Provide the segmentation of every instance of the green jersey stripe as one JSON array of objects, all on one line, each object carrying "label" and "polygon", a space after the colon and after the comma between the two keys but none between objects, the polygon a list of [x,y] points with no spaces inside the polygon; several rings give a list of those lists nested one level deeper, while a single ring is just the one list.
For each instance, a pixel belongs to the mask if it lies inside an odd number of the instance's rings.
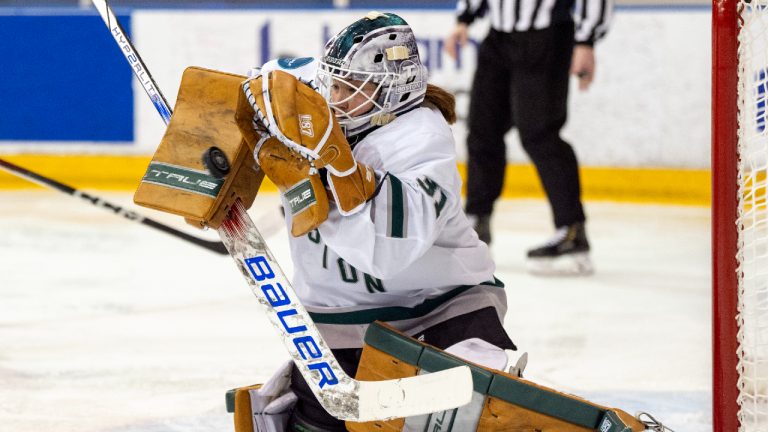
[{"label": "green jersey stripe", "polygon": [[404,191],[402,182],[391,174],[387,177],[389,181],[388,196],[388,226],[387,233],[389,237],[396,238],[405,238],[407,234],[407,223],[406,219],[407,213],[407,208],[406,195]]},{"label": "green jersey stripe", "polygon": [[[333,313],[323,313],[309,312],[310,315],[317,324],[340,324],[344,325],[365,324],[369,324],[377,320],[386,322],[393,321],[397,321],[422,317],[428,314],[450,300],[476,286],[477,285],[464,285],[453,289],[437,297],[426,300],[422,303],[412,307],[402,307],[396,306],[361,310],[349,312]],[[478,285],[493,286],[503,288],[504,284],[497,279],[493,281],[484,282]]]}]

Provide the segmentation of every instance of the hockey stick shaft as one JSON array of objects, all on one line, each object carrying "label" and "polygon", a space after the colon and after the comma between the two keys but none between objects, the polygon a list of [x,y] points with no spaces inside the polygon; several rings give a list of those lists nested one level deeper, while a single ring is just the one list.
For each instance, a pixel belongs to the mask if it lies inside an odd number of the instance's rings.
[{"label": "hockey stick shaft", "polygon": [[[172,110],[153,77],[122,26],[106,0],[93,0],[94,5],[113,38],[118,45],[137,79],[166,125],[170,122]],[[205,242],[205,244],[210,244],[214,251],[221,254],[227,254],[226,249],[220,242],[209,242],[187,234],[179,232],[182,236],[195,243]],[[161,230],[173,229],[157,222],[150,220],[145,224]]]},{"label": "hockey stick shaft", "polygon": [[92,0],[94,5],[118,46],[131,67],[134,74],[140,83],[166,125],[170,122],[172,111],[166,99],[160,90],[150,72],[140,56],[106,0]]},{"label": "hockey stick shaft", "polygon": [[[309,385],[317,399],[327,412],[339,419],[358,422],[380,420],[418,415],[450,409],[470,402],[473,385],[469,367],[463,366],[403,379],[372,382],[358,381],[348,376],[339,365],[307,311],[301,304],[288,279],[283,272],[241,202],[236,200],[223,224],[217,229],[220,237],[265,311],[297,368]],[[135,58],[139,58],[105,0],[92,0],[119,45],[129,47]],[[160,94],[146,66],[141,61],[141,68],[156,91]],[[164,112],[171,113],[170,109],[164,110],[153,100],[158,112],[165,120]],[[133,61],[126,55],[128,62]]]},{"label": "hockey stick shaft", "polygon": [[75,188],[12,163],[0,158],[0,167],[6,171],[40,185],[45,186],[82,199],[97,207],[107,210],[128,220],[142,224],[190,242],[216,253],[226,255],[227,251],[222,242],[210,241],[196,237],[166,225],[137,213],[105,200],[100,197],[81,191]]}]

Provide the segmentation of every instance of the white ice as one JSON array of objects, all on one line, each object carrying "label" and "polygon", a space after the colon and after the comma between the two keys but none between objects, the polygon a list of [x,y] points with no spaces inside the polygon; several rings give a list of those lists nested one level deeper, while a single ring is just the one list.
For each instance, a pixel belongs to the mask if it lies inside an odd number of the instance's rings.
[{"label": "white ice", "polygon": [[[224,397],[226,390],[263,381],[287,356],[231,259],[120,218],[64,194],[44,191],[0,192],[0,432],[58,431],[89,432],[232,431],[231,415],[225,412]],[[581,278],[545,278],[528,275],[524,267],[524,251],[552,235],[549,206],[542,200],[511,200],[498,203],[493,225],[497,276],[505,282],[510,306],[505,327],[522,351],[530,353],[526,379],[631,412],[648,411],[677,432],[711,430],[710,251],[709,208],[587,202],[588,227],[597,274]],[[286,241],[287,233],[279,218],[276,195],[259,196],[250,213],[288,274],[292,272]],[[97,192],[102,197],[183,230],[196,233],[174,217],[131,205],[129,194]],[[199,232],[205,238],[216,240],[215,232]]]}]

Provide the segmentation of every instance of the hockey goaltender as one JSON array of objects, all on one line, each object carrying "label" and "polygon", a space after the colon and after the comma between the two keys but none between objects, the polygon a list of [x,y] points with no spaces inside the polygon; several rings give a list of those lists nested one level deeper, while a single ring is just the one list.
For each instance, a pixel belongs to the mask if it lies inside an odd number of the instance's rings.
[{"label": "hockey goaltender", "polygon": [[[495,268],[486,245],[478,239],[461,208],[455,146],[449,124],[455,121],[453,96],[427,82],[427,71],[420,60],[415,38],[409,25],[396,14],[372,12],[345,28],[328,42],[323,59],[283,58],[269,62],[247,77],[193,67],[185,70],[172,120],[134,197],[138,204],[180,215],[193,225],[216,229],[286,345],[291,358],[266,384],[233,389],[227,395],[227,407],[234,415],[236,432],[271,431],[617,431],[667,430],[646,413],[637,417],[522,379],[526,356],[512,362],[510,355],[516,348],[501,324],[507,307],[503,285],[493,274]],[[251,205],[265,176],[277,186],[282,196],[294,268],[293,281],[288,281],[245,212]]]}]

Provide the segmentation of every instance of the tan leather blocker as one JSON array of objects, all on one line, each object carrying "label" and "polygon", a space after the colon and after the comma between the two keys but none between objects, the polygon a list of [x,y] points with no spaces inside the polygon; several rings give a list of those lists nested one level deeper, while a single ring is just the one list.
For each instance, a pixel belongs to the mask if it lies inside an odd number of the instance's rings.
[{"label": "tan leather blocker", "polygon": [[[365,344],[355,379],[373,381],[414,376],[421,372],[432,372],[460,365],[468,365],[472,370],[474,389],[472,402],[466,406],[418,418],[398,419],[365,423],[346,422],[347,429],[354,432],[397,432],[405,430],[433,430],[463,432],[475,431],[486,432],[534,432],[584,432],[588,431],[607,432],[635,432],[647,430],[644,424],[624,411],[595,404],[579,397],[557,391],[509,374],[470,363],[407,336],[385,324],[378,322],[371,324],[365,336]],[[471,421],[467,421],[468,414],[475,416]],[[468,422],[475,426],[467,428]]]},{"label": "tan leather blocker", "polygon": [[[264,174],[257,168],[251,150],[243,138],[235,121],[235,114],[243,76],[195,67],[189,67],[184,71],[173,115],[160,144],[134,196],[134,202],[139,205],[182,216],[191,224],[201,228],[206,226],[217,229],[225,218],[232,204],[239,198],[247,209],[252,205]],[[226,155],[231,167],[228,175],[223,179],[218,179],[210,175],[202,162],[202,154],[213,145],[220,148]]]},{"label": "tan leather blocker", "polygon": [[[355,161],[350,146],[335,117],[324,98],[308,85],[298,80],[294,75],[281,71],[271,71],[266,76],[262,75],[248,81],[244,91],[259,124],[268,129],[270,134],[295,151],[307,157],[316,169],[327,168],[329,175],[329,184],[336,202],[342,214],[350,214],[358,211],[373,194],[375,190],[376,179],[371,170]],[[241,127],[247,126],[253,129],[253,118],[239,121]],[[265,78],[268,91],[265,92]]]}]

